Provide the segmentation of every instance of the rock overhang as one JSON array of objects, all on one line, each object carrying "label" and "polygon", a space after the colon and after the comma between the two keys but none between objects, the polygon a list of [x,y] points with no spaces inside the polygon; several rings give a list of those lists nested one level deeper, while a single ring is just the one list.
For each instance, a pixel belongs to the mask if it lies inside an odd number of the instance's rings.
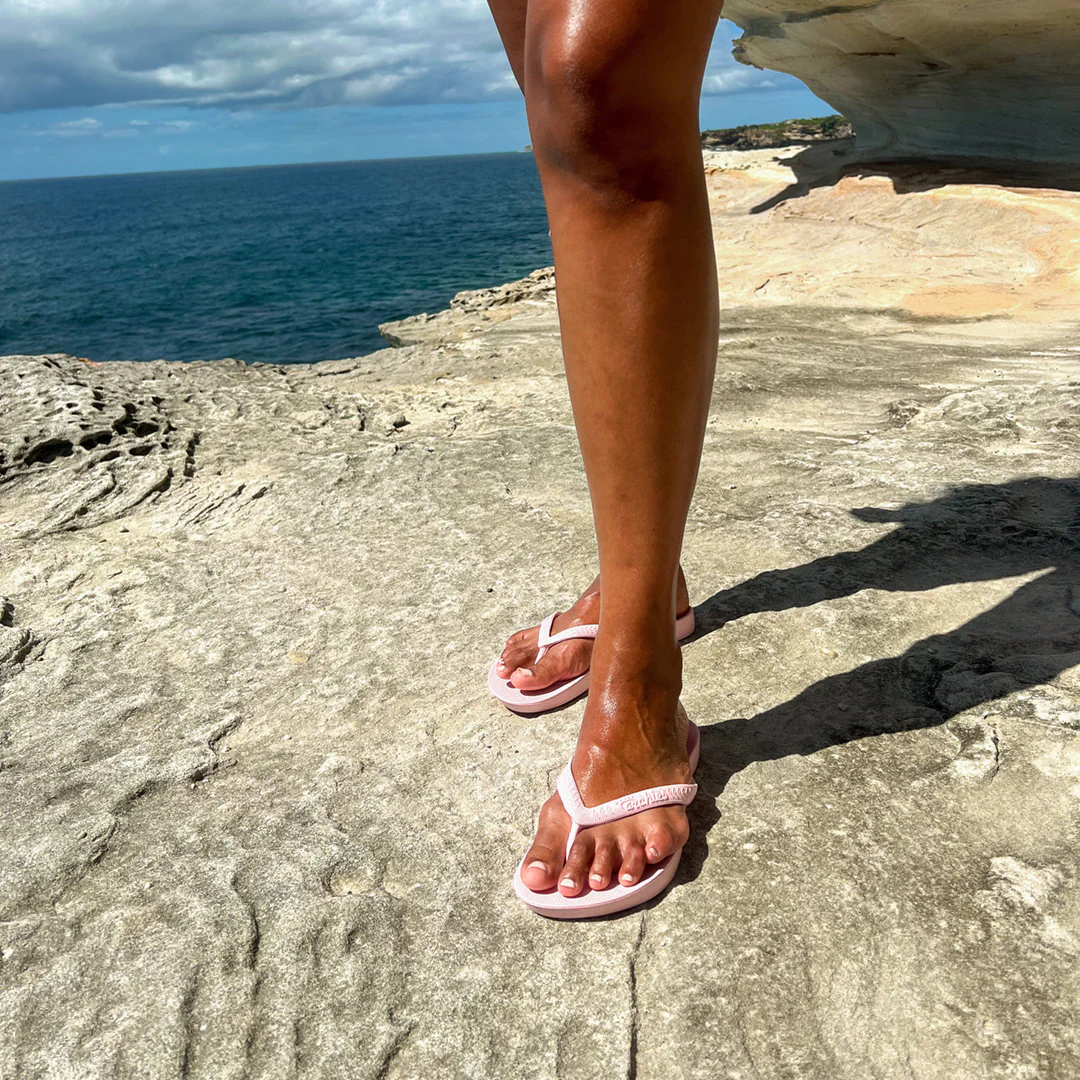
[{"label": "rock overhang", "polygon": [[971,159],[1043,163],[1080,162],[1080,8],[1067,0],[1037,0],[1021,5],[994,0],[945,0],[932,4],[916,0],[880,0],[824,5],[811,0],[727,0],[723,14],[745,31],[735,44],[734,55],[742,63],[792,74],[853,122],[860,155],[877,158]]}]

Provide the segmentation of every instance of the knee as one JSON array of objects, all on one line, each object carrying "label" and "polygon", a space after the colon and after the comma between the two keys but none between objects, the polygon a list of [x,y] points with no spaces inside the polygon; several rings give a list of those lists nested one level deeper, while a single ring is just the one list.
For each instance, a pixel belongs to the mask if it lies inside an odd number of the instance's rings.
[{"label": "knee", "polygon": [[696,137],[696,95],[680,94],[648,77],[649,64],[643,63],[636,43],[598,34],[588,35],[559,24],[535,36],[526,71],[526,97],[534,151],[542,163],[593,185],[617,189],[624,195],[643,200],[663,198],[677,174],[675,149],[689,130]]}]

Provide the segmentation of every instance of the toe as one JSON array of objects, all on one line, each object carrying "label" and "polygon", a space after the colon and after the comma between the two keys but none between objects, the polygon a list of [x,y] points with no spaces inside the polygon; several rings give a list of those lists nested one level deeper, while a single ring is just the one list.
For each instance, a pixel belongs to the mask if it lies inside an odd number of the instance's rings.
[{"label": "toe", "polygon": [[566,679],[576,677],[588,669],[591,652],[591,642],[576,639],[553,646],[539,661],[525,663],[511,674],[510,680],[518,689],[529,691],[544,689]]},{"label": "toe", "polygon": [[517,632],[509,638],[497,663],[497,670],[501,676],[508,678],[512,672],[523,665],[527,665],[536,656],[536,644],[537,628],[533,628]]},{"label": "toe", "polygon": [[680,816],[676,821],[661,821],[650,824],[645,831],[645,853],[648,864],[655,864],[671,855],[685,844],[690,833],[684,816]]},{"label": "toe", "polygon": [[594,845],[592,837],[586,830],[576,839],[559,877],[559,891],[565,896],[575,896],[584,888],[586,875],[593,861]]},{"label": "toe", "polygon": [[557,794],[550,797],[541,809],[539,825],[533,843],[525,857],[521,872],[521,879],[527,887],[535,891],[543,891],[553,888],[563,867],[565,847],[569,829],[569,819]]},{"label": "toe", "polygon": [[640,879],[646,865],[645,852],[640,840],[634,840],[623,852],[622,862],[619,874],[619,881],[621,885],[629,886],[637,883]]},{"label": "toe", "polygon": [[610,883],[613,871],[618,862],[618,849],[610,838],[606,837],[597,842],[589,877],[589,887],[594,890],[601,890],[607,888]]}]

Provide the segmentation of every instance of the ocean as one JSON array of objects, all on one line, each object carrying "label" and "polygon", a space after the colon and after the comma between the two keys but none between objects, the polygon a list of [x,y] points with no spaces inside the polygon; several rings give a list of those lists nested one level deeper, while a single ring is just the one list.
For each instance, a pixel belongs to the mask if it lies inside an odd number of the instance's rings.
[{"label": "ocean", "polygon": [[229,356],[248,361],[300,363],[358,355],[386,345],[377,330],[379,322],[445,307],[457,290],[498,285],[552,262],[540,187],[531,153],[501,154],[130,175],[0,183],[0,354],[66,352],[94,360],[215,359]]}]

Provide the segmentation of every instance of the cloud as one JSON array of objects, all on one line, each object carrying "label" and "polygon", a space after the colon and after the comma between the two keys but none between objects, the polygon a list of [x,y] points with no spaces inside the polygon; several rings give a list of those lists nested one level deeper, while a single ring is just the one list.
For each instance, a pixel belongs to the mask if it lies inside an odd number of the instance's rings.
[{"label": "cloud", "polygon": [[60,122],[51,129],[53,133],[63,137],[72,137],[90,135],[99,133],[104,126],[100,120],[89,117],[79,119]]},{"label": "cloud", "polygon": [[156,135],[183,135],[197,125],[195,121],[183,119],[150,121],[139,119],[130,119],[126,125],[110,125],[97,118],[85,117],[78,119],[58,122],[44,127],[31,127],[24,129],[24,134],[35,135],[47,135],[69,138],[83,136],[97,136],[109,139],[137,139],[143,131]]},{"label": "cloud", "polygon": [[702,93],[706,95],[716,95],[761,90],[788,88],[785,77],[770,75],[754,69],[740,68],[732,70],[707,71],[703,81]]},{"label": "cloud", "polygon": [[[0,0],[0,111],[105,105],[174,105],[242,107],[448,103],[505,99],[517,93],[485,0]],[[708,92],[723,93],[770,85],[765,74],[735,64],[721,34],[710,65]]]}]

